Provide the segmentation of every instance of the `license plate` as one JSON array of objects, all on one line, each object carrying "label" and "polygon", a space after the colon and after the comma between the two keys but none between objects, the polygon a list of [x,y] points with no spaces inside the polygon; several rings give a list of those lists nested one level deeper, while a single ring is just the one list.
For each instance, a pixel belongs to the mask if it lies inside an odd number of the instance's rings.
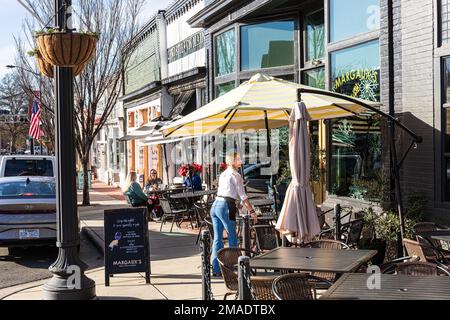
[{"label": "license plate", "polygon": [[19,239],[39,239],[39,229],[27,229],[25,230],[19,230]]}]

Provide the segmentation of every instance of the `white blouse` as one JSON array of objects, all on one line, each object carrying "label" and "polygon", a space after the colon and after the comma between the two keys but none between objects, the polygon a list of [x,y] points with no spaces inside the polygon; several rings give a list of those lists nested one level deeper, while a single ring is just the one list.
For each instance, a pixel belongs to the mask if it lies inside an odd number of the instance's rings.
[{"label": "white blouse", "polygon": [[220,175],[217,196],[222,197],[229,197],[235,199],[241,199],[239,200],[244,201],[249,198],[246,194],[243,182],[242,176],[233,168],[229,167]]}]

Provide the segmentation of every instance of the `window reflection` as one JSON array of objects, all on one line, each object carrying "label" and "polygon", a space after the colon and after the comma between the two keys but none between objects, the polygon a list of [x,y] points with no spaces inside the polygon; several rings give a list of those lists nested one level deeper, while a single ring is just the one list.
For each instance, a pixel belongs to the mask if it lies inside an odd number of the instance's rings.
[{"label": "window reflection", "polygon": [[221,34],[216,37],[216,76],[221,76],[233,73],[237,69],[235,68],[236,62],[236,53],[235,46],[236,42],[235,31],[236,30],[232,29]]},{"label": "window reflection", "polygon": [[314,13],[310,15],[306,16],[306,41],[307,45],[306,56],[306,60],[310,61],[324,57],[325,53],[325,48],[324,44],[325,40],[324,17],[324,13],[322,9],[321,11]]},{"label": "window reflection", "polygon": [[234,82],[230,82],[222,84],[216,86],[216,98],[221,96],[234,89],[235,87],[235,82],[233,81]]},{"label": "window reflection", "polygon": [[364,33],[379,29],[380,25],[380,0],[330,0],[329,4],[330,16],[330,41],[333,42],[347,39],[357,34]]},{"label": "window reflection", "polygon": [[313,87],[321,89],[325,89],[325,69],[323,68],[319,68],[315,69],[309,70],[303,72],[303,84]]},{"label": "window reflection", "polygon": [[274,22],[268,22],[259,24],[249,25],[241,27],[241,70],[253,70],[257,69],[290,65],[294,64],[294,21],[276,21]]}]

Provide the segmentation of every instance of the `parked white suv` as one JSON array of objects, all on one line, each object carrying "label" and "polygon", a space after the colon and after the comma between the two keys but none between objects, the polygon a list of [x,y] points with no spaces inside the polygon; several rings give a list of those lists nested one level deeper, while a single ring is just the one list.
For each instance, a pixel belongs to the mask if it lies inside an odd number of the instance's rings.
[{"label": "parked white suv", "polygon": [[8,155],[2,157],[0,161],[0,177],[30,176],[55,177],[55,157],[51,156],[25,155]]}]

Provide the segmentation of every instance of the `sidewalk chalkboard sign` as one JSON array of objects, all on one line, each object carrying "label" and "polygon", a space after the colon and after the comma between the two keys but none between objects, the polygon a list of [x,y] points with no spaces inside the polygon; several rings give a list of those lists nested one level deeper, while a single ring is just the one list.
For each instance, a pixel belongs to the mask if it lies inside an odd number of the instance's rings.
[{"label": "sidewalk chalkboard sign", "polygon": [[114,274],[134,273],[146,272],[146,283],[150,283],[150,255],[148,233],[148,229],[147,208],[139,208],[135,209],[104,210],[105,251],[105,285],[109,287],[110,279]]}]

